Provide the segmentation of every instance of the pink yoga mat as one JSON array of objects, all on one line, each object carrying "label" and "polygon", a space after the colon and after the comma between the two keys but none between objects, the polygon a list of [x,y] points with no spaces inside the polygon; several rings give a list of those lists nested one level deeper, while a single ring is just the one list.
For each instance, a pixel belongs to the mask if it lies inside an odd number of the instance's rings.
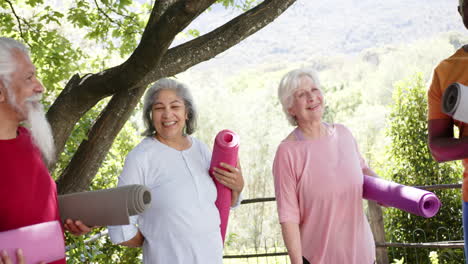
[{"label": "pink yoga mat", "polygon": [[237,165],[239,142],[239,136],[235,132],[228,130],[221,130],[217,135],[215,139],[214,144],[211,162],[209,171],[215,182],[217,190],[217,199],[215,203],[218,209],[220,214],[221,224],[221,232],[223,243],[224,243],[228,220],[231,202],[231,190],[222,184],[218,182],[216,178],[213,175],[213,167],[225,169],[220,166],[221,161],[235,167]]},{"label": "pink yoga mat", "polygon": [[431,192],[416,188],[399,184],[382,179],[365,175],[364,177],[363,192],[363,198],[376,201],[376,202],[403,210],[407,212],[427,218],[434,216],[438,211],[441,205],[441,202],[435,194]]},{"label": "pink yoga mat", "polygon": [[41,261],[50,262],[56,261],[65,258],[65,248],[63,232],[59,221],[52,221],[24,227],[17,229],[1,232],[0,233],[0,250],[6,250],[8,254],[13,261],[13,263],[17,263],[16,254],[17,249],[22,248],[26,260],[26,264],[36,264]]}]

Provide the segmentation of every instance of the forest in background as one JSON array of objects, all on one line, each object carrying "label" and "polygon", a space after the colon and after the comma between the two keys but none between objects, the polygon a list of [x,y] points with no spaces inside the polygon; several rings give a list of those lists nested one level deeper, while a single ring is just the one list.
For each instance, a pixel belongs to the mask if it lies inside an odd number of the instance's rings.
[{"label": "forest in background", "polygon": [[[219,130],[228,128],[238,132],[241,138],[241,159],[246,185],[243,195],[244,199],[274,196],[271,166],[278,143],[293,129],[287,123],[277,99],[276,91],[279,80],[287,71],[299,67],[312,67],[319,71],[328,106],[327,121],[346,124],[357,139],[361,152],[372,167],[383,177],[392,179],[399,174],[391,170],[402,164],[392,158],[392,119],[396,88],[414,88],[423,96],[433,67],[441,60],[451,54],[464,43],[468,43],[468,38],[456,31],[437,33],[460,28],[458,18],[451,8],[453,1],[397,1],[386,5],[375,1],[347,1],[337,0],[312,6],[309,1],[300,1],[275,22],[282,23],[281,37],[265,29],[225,53],[173,77],[187,83],[192,90],[199,110],[198,130],[195,135],[211,147],[214,137]],[[55,34],[67,36],[71,42],[62,38],[41,50],[34,63],[40,63],[39,76],[49,85],[45,103],[50,106],[69,77],[66,73],[78,72],[84,74],[105,69],[120,62],[136,43],[138,38],[126,32],[115,33],[122,38],[114,46],[96,45],[104,29],[98,23],[95,31],[77,30],[67,23],[57,26],[53,12],[45,10],[43,23]],[[282,239],[277,221],[276,204],[270,203],[244,205],[232,212],[228,233],[226,253],[246,253],[272,246],[282,247]],[[126,155],[141,139],[140,103],[138,104],[127,123],[117,137],[89,189],[114,188]],[[130,263],[139,257],[139,250],[129,250],[110,245],[107,237],[89,246],[83,245],[83,238],[68,237],[70,245],[75,247],[69,251],[70,263],[96,262],[103,263]],[[90,129],[109,99],[104,99],[84,115],[71,134],[53,176],[58,177],[65,168],[82,140],[87,138]],[[453,204],[451,215],[445,215],[444,223],[459,225],[456,221],[461,209],[455,205],[459,199],[459,191],[450,193]],[[439,183],[451,183],[459,181],[459,163],[448,163],[453,173],[439,179]],[[184,32],[177,37],[190,39],[207,30],[204,25],[196,22],[188,28],[201,31]],[[13,31],[13,22],[5,19],[4,13],[0,13],[0,28],[4,33]],[[411,218],[407,215],[400,215],[392,209],[385,209],[387,223],[402,217]],[[148,13],[143,12],[136,15],[138,23],[124,26],[136,31]],[[427,220],[415,218],[406,226],[428,228]],[[290,20],[295,16],[312,18],[301,22]],[[138,0],[139,9],[149,10],[150,6]],[[455,255],[449,263],[455,263],[460,252],[448,252]],[[233,3],[252,3],[260,1],[223,1]],[[22,4],[27,16],[34,12]],[[214,14],[225,8],[219,6],[212,10]],[[62,57],[74,62],[70,64],[63,64]],[[410,179],[407,184],[417,183],[417,179]],[[54,1],[65,3],[85,1]],[[82,19],[83,14],[76,14],[77,19]],[[409,231],[400,226],[399,232]],[[129,1],[101,1],[122,3]]]},{"label": "forest in background", "polygon": [[[271,168],[276,149],[281,140],[293,129],[287,122],[277,98],[277,86],[281,78],[287,71],[299,67],[310,67],[318,69],[327,104],[326,118],[328,122],[344,124],[350,128],[357,140],[361,152],[372,168],[382,177],[407,184],[444,184],[461,182],[461,165],[456,162],[444,164],[453,169],[446,178],[439,176],[438,180],[429,179],[411,179],[393,178],[393,172],[402,166],[392,158],[393,139],[391,132],[391,115],[397,89],[411,89],[416,86],[417,95],[424,98],[433,68],[441,60],[449,56],[464,43],[468,43],[468,38],[457,32],[442,33],[435,38],[416,41],[412,43],[392,46],[385,46],[368,49],[355,56],[316,57],[309,60],[313,63],[301,62],[283,67],[266,64],[259,68],[241,70],[239,74],[231,76],[220,76],[215,70],[194,72],[189,70],[174,77],[188,85],[192,90],[199,111],[198,130],[194,135],[211,147],[216,133],[226,128],[236,131],[241,137],[240,157],[246,184],[243,194],[244,199],[274,197],[273,182]],[[261,252],[266,248],[283,248],[280,227],[277,220],[276,206],[274,202],[243,205],[232,212],[228,229],[225,253],[230,254]],[[114,186],[127,152],[142,139],[138,134],[142,131],[140,111],[137,109],[120,134],[93,183],[95,189]],[[444,225],[459,224],[460,206],[457,206],[460,198],[459,191],[455,190],[444,196],[451,199],[443,202],[452,214],[444,214],[442,219],[434,220]],[[400,213],[394,209],[384,209],[385,213],[386,229],[395,225],[393,217],[412,218],[409,232],[418,228],[427,229],[428,221],[419,217],[411,217],[406,213]],[[456,263],[461,251],[450,251],[454,256],[445,258],[449,261],[440,263]],[[415,139],[409,138],[407,144],[424,141],[426,137],[420,133],[423,138]],[[426,160],[433,162],[427,150],[413,151],[423,153]],[[425,114],[424,109],[419,104],[410,113],[421,111]],[[423,127],[425,116],[419,122]],[[408,242],[413,239],[409,236],[405,236]]]},{"label": "forest in background", "polygon": [[[241,138],[240,152],[246,184],[244,198],[274,197],[274,193],[271,167],[276,149],[279,143],[293,128],[287,122],[277,98],[277,86],[281,78],[287,71],[299,67],[310,67],[318,70],[327,106],[326,118],[328,122],[344,124],[350,128],[357,140],[361,152],[372,168],[385,178],[392,179],[392,137],[389,133],[390,129],[390,115],[394,102],[395,87],[407,87],[418,86],[420,95],[425,97],[433,69],[441,60],[449,56],[464,43],[468,43],[468,38],[457,32],[447,32],[430,39],[423,39],[406,44],[390,45],[367,49],[356,55],[350,56],[318,56],[283,67],[273,64],[266,64],[254,69],[244,69],[234,76],[216,74],[216,70],[187,71],[175,77],[193,87],[195,99],[200,110],[199,130],[195,135],[211,146],[217,131],[228,128],[238,132]],[[273,240],[282,243],[275,203],[264,203],[263,204],[245,205],[233,212],[228,231],[230,242],[237,244],[236,251],[240,248],[262,248],[265,243],[273,245]],[[458,176],[448,175],[447,182],[443,180],[432,184],[445,184],[461,182],[461,172]],[[460,171],[460,163],[453,162],[448,165],[457,167],[456,171]],[[459,196],[456,191],[452,193],[455,204]],[[422,228],[425,221],[419,218]],[[432,159],[429,154],[425,153],[426,158]],[[461,207],[453,209],[459,213]],[[417,183],[409,180],[406,184]]]}]

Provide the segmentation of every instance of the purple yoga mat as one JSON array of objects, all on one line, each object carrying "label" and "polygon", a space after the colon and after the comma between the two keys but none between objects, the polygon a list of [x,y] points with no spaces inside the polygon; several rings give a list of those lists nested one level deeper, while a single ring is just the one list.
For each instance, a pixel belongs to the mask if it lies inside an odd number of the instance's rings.
[{"label": "purple yoga mat", "polygon": [[403,210],[407,212],[427,218],[434,216],[438,211],[441,205],[440,201],[434,193],[413,187],[403,185],[388,181],[378,178],[365,175],[364,177],[363,192],[363,198],[376,201],[376,202]]},{"label": "purple yoga mat", "polygon": [[217,181],[213,174],[213,167],[225,169],[220,166],[221,161],[235,167],[237,165],[239,142],[239,136],[235,132],[228,130],[221,130],[217,135],[215,139],[212,156],[209,173],[213,178],[217,189],[217,199],[215,203],[218,209],[220,214],[221,224],[220,228],[223,242],[224,242],[228,221],[231,202],[231,190],[227,187]]},{"label": "purple yoga mat", "polygon": [[21,248],[27,264],[36,264],[41,261],[50,262],[56,261],[65,258],[65,247],[63,233],[59,221],[52,221],[24,227],[17,229],[1,232],[0,233],[0,250],[6,250],[8,254],[13,261],[13,263],[17,263],[16,254],[17,249]]}]

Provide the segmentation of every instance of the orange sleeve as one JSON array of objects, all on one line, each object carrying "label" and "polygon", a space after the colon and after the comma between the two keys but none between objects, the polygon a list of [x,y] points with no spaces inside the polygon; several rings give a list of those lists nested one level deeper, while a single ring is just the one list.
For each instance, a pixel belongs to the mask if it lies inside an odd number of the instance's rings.
[{"label": "orange sleeve", "polygon": [[438,69],[437,67],[434,71],[432,81],[428,91],[428,120],[439,119],[447,119],[452,118],[442,112],[442,94],[443,96],[442,89],[440,80],[439,78]]}]

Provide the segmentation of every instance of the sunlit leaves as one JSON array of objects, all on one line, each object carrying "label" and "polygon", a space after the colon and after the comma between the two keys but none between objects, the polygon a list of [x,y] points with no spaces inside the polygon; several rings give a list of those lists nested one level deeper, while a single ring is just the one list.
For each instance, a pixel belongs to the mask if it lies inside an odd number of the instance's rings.
[{"label": "sunlit leaves", "polygon": [[[86,1],[76,1],[76,6],[69,9],[67,19],[75,26],[79,28],[88,27],[92,26],[93,24],[92,16],[89,15],[87,11],[89,10],[90,6],[88,2]],[[98,18],[94,16],[95,20],[96,19]]]},{"label": "sunlit leaves", "polygon": [[118,3],[118,5],[119,9],[123,9],[128,6],[131,5],[132,1],[130,0],[119,0]]},{"label": "sunlit leaves", "polygon": [[15,25],[16,27],[15,22],[12,15],[8,13],[0,13],[0,32],[13,32]]},{"label": "sunlit leaves", "polygon": [[193,29],[189,29],[187,32],[188,34],[194,37],[198,37],[200,34],[199,30]]},{"label": "sunlit leaves", "polygon": [[49,24],[53,22],[54,22],[59,25],[61,25],[61,20],[64,16],[62,13],[52,10],[50,6],[47,6],[44,11],[46,13],[41,16],[40,15],[39,21]]},{"label": "sunlit leaves", "polygon": [[[122,0],[8,0],[12,5],[0,0],[0,31],[2,36],[14,37],[30,47],[33,61],[37,68],[39,77],[46,87],[46,108],[56,98],[72,75],[77,74],[96,73],[124,60],[133,52],[139,41],[154,2],[149,0],[145,4],[140,1]],[[69,252],[68,263],[137,263],[141,250],[125,250],[121,247],[113,245],[105,238],[92,245],[84,245],[82,238],[70,238],[66,241],[79,247]],[[113,187],[123,164],[124,159],[129,150],[135,146],[140,139],[133,123],[129,122],[121,132],[102,164],[90,188],[97,189]],[[59,159],[54,176],[57,177],[69,163],[81,142],[87,139],[90,130],[109,99],[105,99],[86,113],[76,125]],[[224,1],[234,7],[240,5],[240,1]],[[200,33],[195,29],[188,33],[197,37]]]},{"label": "sunlit leaves", "polygon": [[42,0],[26,0],[26,4],[30,5],[31,7],[35,7],[40,4],[42,4],[45,2]]}]

